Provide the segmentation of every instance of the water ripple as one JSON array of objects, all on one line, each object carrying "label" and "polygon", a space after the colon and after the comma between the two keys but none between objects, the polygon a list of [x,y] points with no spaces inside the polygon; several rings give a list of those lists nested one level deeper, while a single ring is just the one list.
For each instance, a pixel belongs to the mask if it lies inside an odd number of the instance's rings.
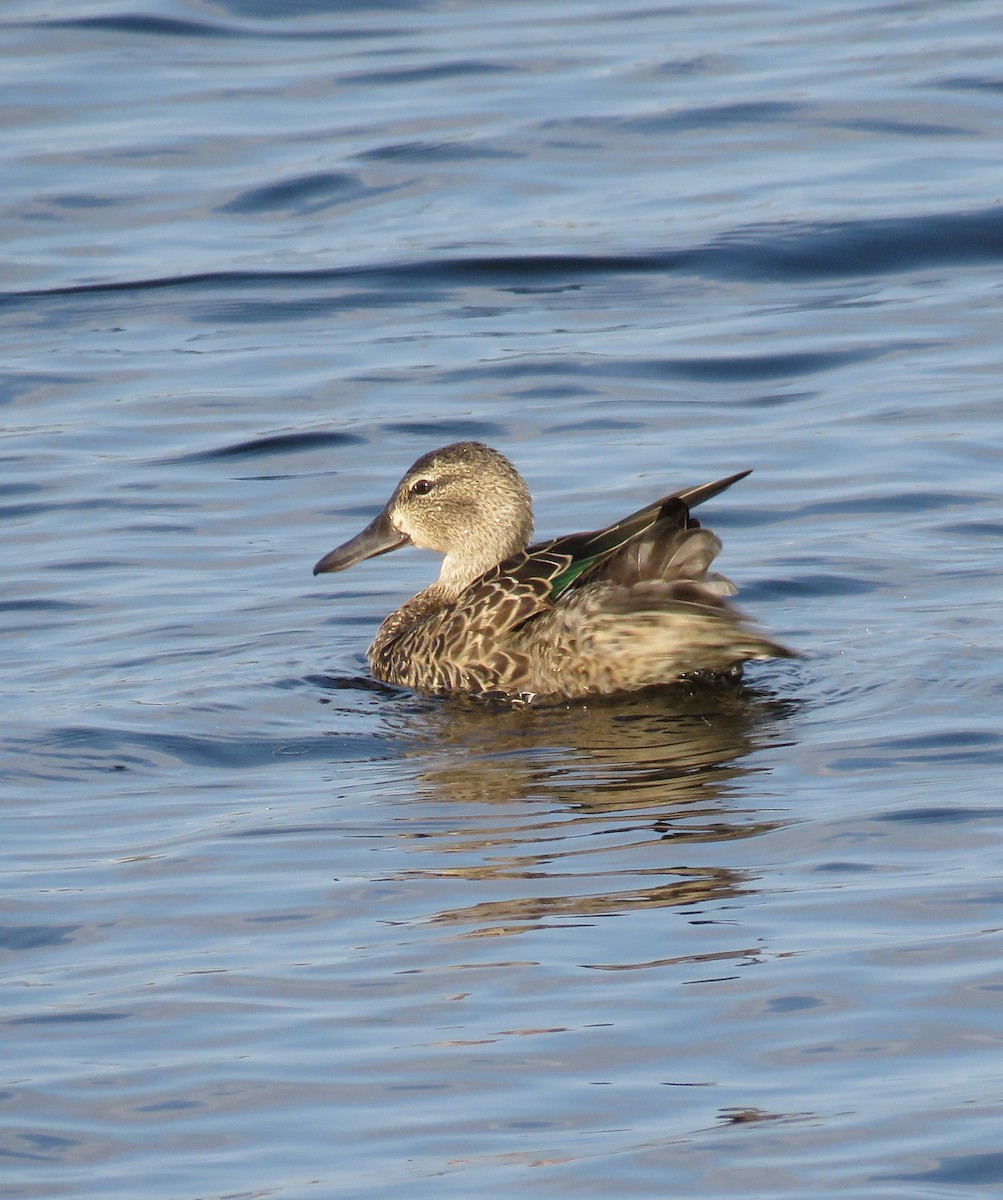
[{"label": "water ripple", "polygon": [[393,189],[366,187],[358,177],[346,172],[320,172],[282,180],[246,190],[224,204],[217,206],[216,211],[222,213],[262,214],[269,215],[282,212],[304,215],[312,215],[339,205],[367,199]]},{"label": "water ripple", "polygon": [[217,292],[221,289],[265,288],[274,298],[276,288],[345,283],[367,283],[393,293],[421,293],[447,285],[503,288],[526,283],[619,275],[685,273],[720,279],[781,281],[883,275],[936,266],[984,264],[1003,260],[1003,212],[997,207],[965,213],[937,213],[868,220],[795,225],[791,223],[746,227],[695,249],[623,254],[577,254],[470,256],[417,260],[399,263],[284,271],[223,271],[82,284],[7,293],[0,302],[10,306],[41,297],[179,289]]},{"label": "water ripple", "polygon": [[245,737],[225,737],[184,733],[158,733],[98,726],[55,727],[42,737],[9,737],[12,767],[20,752],[32,761],[32,771],[37,779],[73,781],[86,771],[125,772],[139,770],[161,769],[167,764],[223,770],[244,770],[276,765],[289,758],[314,758],[323,763],[333,761],[360,762],[386,759],[394,755],[393,742],[365,734],[329,733],[311,736],[291,733],[288,737],[265,736],[259,731],[249,731]]},{"label": "water ripple", "polygon": [[204,451],[197,451],[159,461],[178,464],[207,462],[235,458],[255,458],[321,448],[362,444],[365,439],[359,436],[339,431],[310,431],[306,432],[269,435],[243,441]]}]

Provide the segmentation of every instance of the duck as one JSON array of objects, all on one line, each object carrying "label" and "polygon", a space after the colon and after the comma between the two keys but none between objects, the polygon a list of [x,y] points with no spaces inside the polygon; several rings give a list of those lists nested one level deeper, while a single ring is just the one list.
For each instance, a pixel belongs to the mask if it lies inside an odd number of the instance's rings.
[{"label": "duck", "polygon": [[534,524],[532,496],[525,481],[509,458],[482,442],[460,441],[426,453],[409,468],[380,512],[364,530],[323,556],[313,568],[314,575],[341,571],[409,544],[444,555],[438,579],[385,618],[367,652],[374,678],[428,695],[491,698],[518,704],[577,701],[710,678],[738,678],[749,660],[795,657],[793,652],[755,628],[729,600],[738,590],[730,580],[709,570],[723,543],[690,512],[752,473],[744,470],[709,483],[676,491],[601,529],[556,537],[530,545]]}]

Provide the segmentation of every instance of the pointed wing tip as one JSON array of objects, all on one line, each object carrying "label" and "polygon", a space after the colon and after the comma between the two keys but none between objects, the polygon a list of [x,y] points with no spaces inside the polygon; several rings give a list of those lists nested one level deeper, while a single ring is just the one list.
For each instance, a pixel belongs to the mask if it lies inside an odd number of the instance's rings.
[{"label": "pointed wing tip", "polygon": [[742,471],[709,483],[686,489],[674,494],[670,499],[679,499],[690,509],[716,496],[752,473],[752,467]]}]

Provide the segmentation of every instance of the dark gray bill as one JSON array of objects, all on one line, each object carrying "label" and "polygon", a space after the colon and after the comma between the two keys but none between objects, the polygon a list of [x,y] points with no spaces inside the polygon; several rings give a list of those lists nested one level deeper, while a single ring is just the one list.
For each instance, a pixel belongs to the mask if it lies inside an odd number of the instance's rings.
[{"label": "dark gray bill", "polygon": [[313,568],[313,574],[342,571],[362,561],[388,552],[405,545],[410,541],[409,537],[394,528],[385,509],[360,533],[319,560]]}]

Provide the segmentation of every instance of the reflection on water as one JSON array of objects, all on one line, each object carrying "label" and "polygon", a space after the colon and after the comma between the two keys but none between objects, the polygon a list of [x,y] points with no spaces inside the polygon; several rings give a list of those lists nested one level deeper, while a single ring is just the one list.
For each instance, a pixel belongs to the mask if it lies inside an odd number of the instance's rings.
[{"label": "reflection on water", "polygon": [[431,800],[482,804],[548,797],[572,809],[606,813],[656,808],[670,813],[676,807],[711,800],[753,768],[739,761],[761,746],[779,744],[775,726],[790,714],[790,703],[750,689],[726,686],[667,689],[598,704],[538,709],[511,709],[461,701],[429,702],[387,717],[385,724],[407,753],[429,765],[419,775]]},{"label": "reflection on water", "polygon": [[671,689],[600,704],[544,709],[510,709],[469,702],[428,701],[407,697],[383,717],[383,732],[418,769],[412,778],[425,811],[446,811],[445,819],[402,834],[435,863],[398,872],[395,877],[495,881],[505,892],[436,914],[438,922],[472,925],[476,934],[501,934],[540,925],[617,914],[639,907],[687,906],[733,897],[749,887],[749,878],[726,866],[692,866],[683,847],[754,837],[778,826],[738,805],[742,780],[755,770],[753,751],[788,739],[791,705],[763,691],[732,687]]}]

